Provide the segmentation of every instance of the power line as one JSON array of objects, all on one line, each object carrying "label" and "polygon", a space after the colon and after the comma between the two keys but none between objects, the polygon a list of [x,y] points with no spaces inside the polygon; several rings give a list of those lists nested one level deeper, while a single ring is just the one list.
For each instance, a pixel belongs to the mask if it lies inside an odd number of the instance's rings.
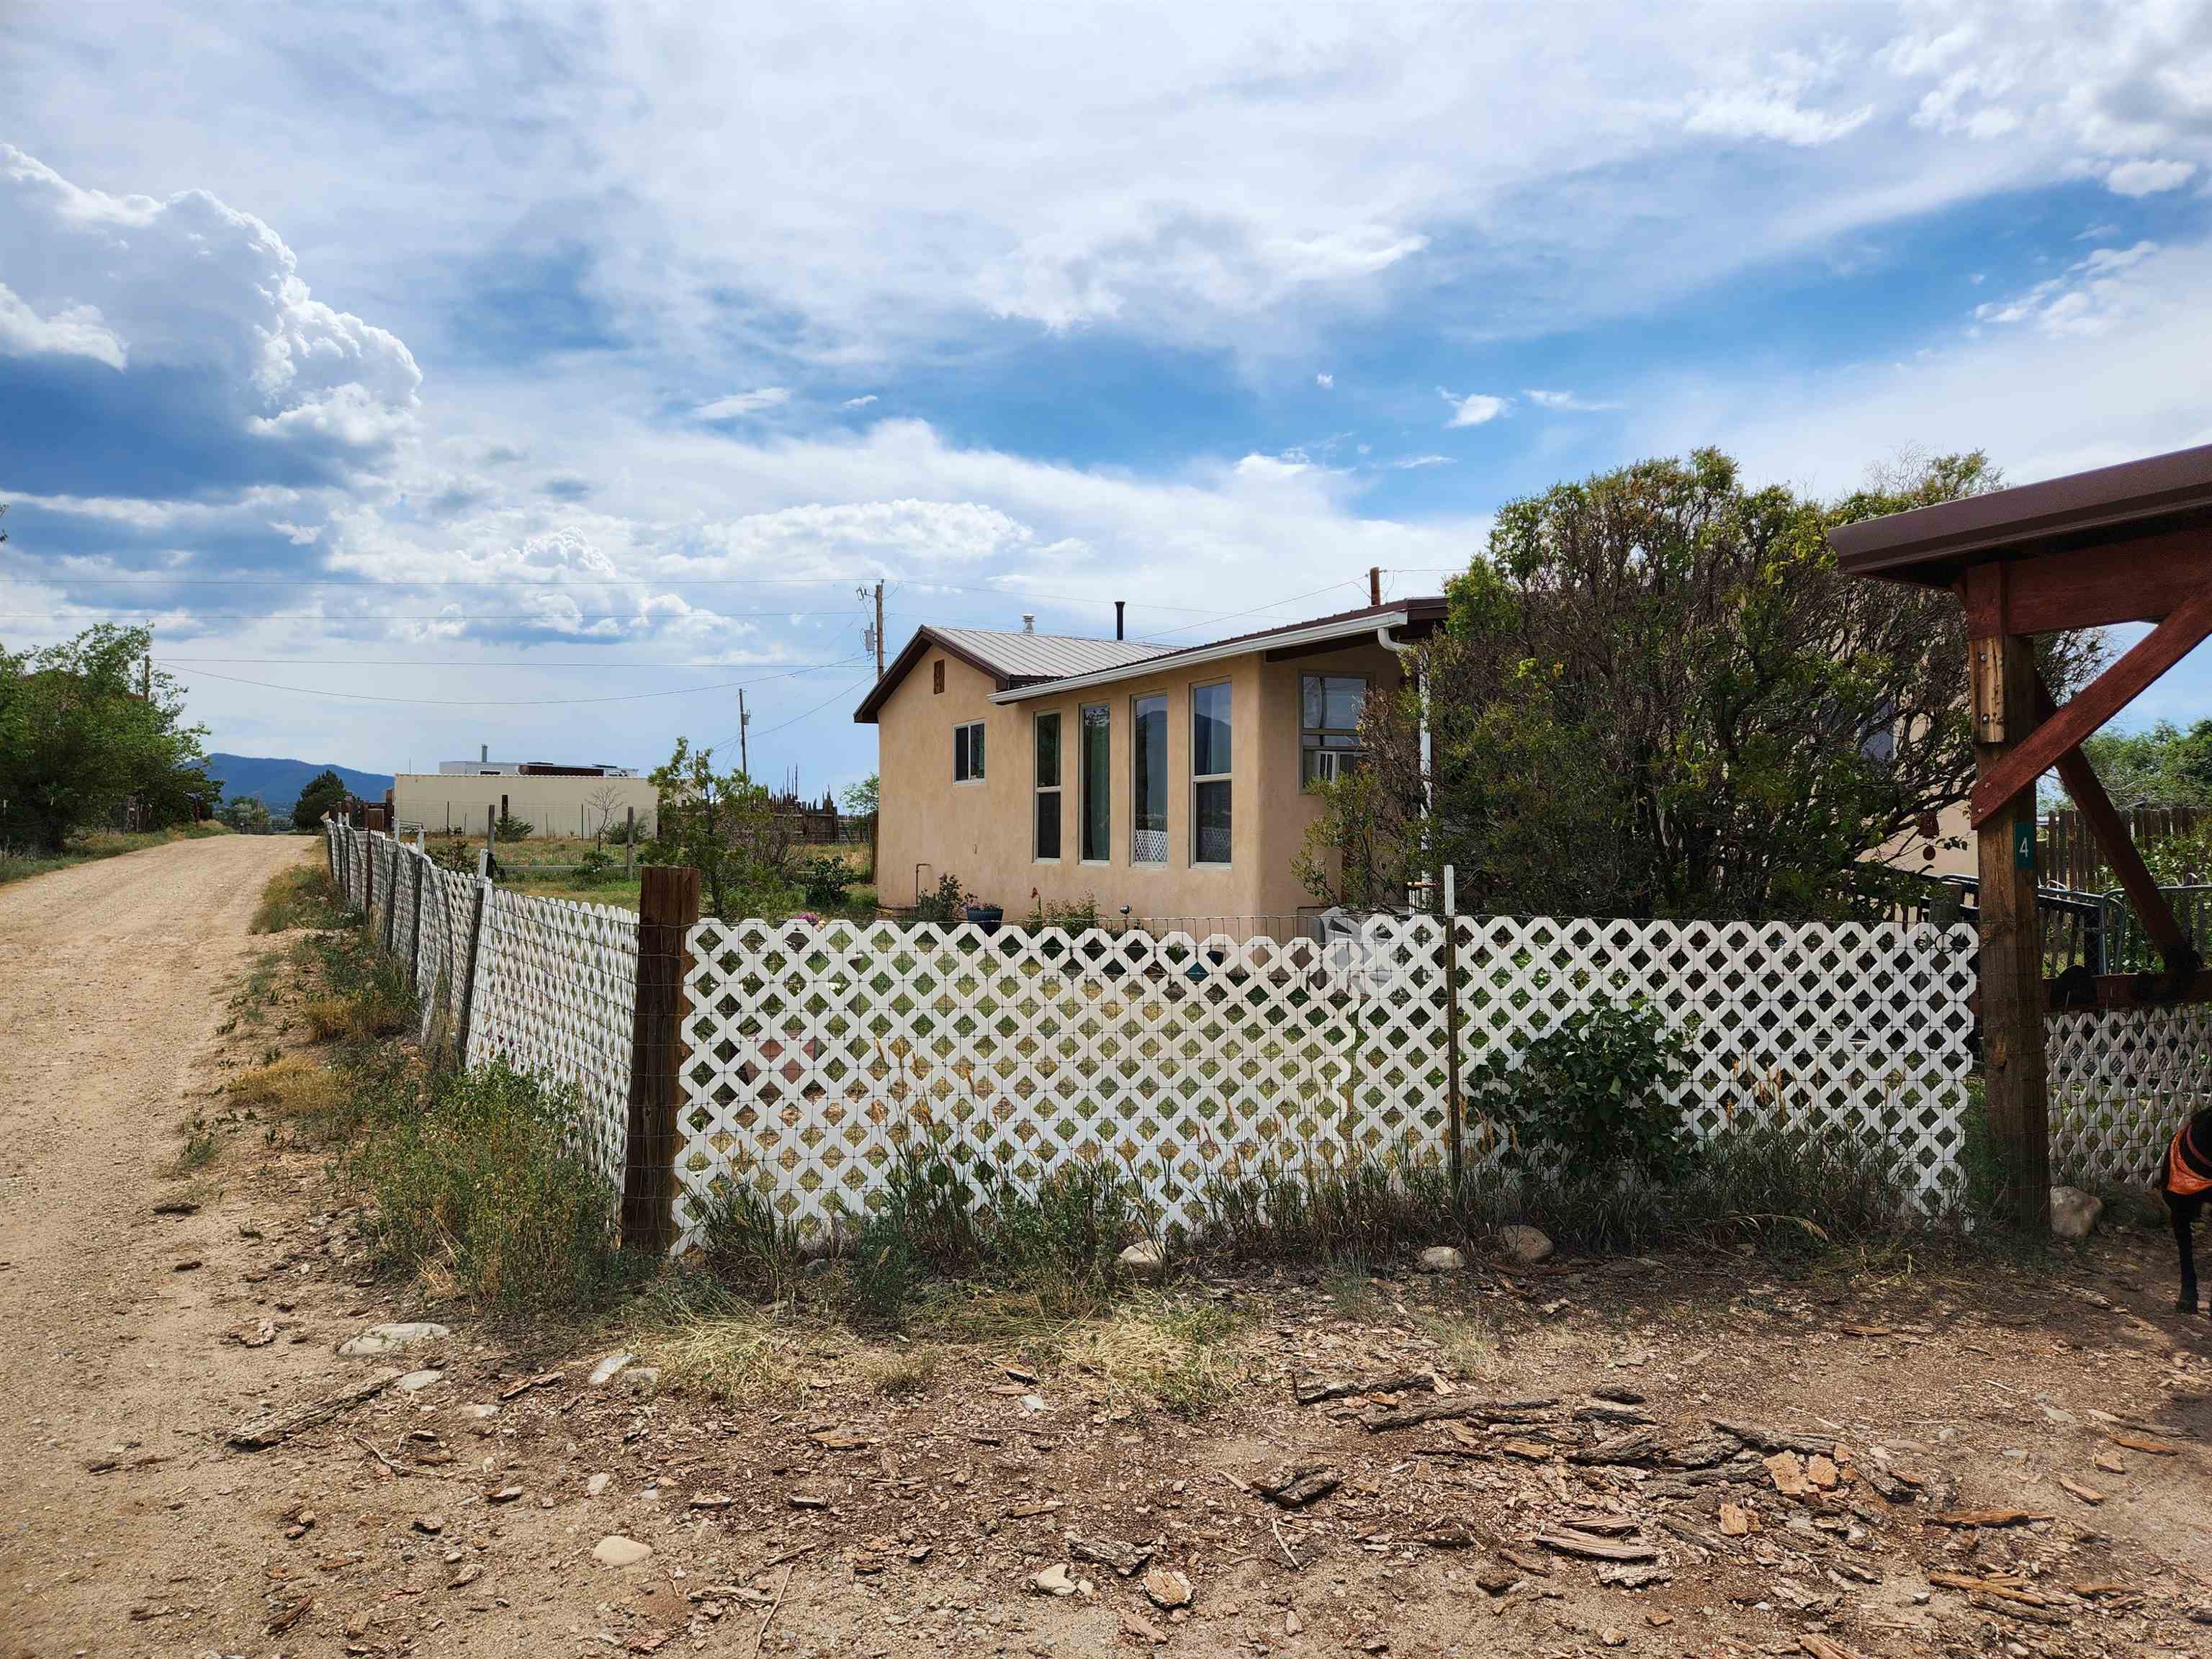
[{"label": "power line", "polygon": [[[835,693],[822,702],[799,714],[754,734],[764,737],[800,722],[819,713],[858,690],[874,683],[873,673]],[[714,747],[722,747],[735,737],[734,733],[718,741]]]},{"label": "power line", "polygon": [[193,678],[212,679],[296,695],[391,704],[471,708],[541,708],[623,702],[672,696],[687,696],[776,680],[861,659],[862,653],[823,663],[806,665],[780,673],[709,684],[600,697],[508,700],[408,698],[281,685],[201,671]]}]

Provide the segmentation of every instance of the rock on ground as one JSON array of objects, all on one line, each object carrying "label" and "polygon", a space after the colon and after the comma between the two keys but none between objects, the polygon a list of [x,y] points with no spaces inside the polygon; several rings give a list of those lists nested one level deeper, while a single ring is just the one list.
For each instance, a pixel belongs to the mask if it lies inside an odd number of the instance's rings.
[{"label": "rock on ground", "polygon": [[1422,1250],[1418,1259],[1421,1271],[1437,1273],[1459,1272],[1466,1266],[1464,1255],[1456,1248],[1447,1246],[1431,1246]]},{"label": "rock on ground", "polygon": [[1539,1264],[1553,1256],[1554,1248],[1552,1240],[1540,1230],[1525,1224],[1513,1224],[1502,1229],[1499,1237],[1499,1244],[1504,1254],[1516,1261],[1528,1265]]},{"label": "rock on ground", "polygon": [[425,1322],[406,1322],[376,1325],[343,1343],[337,1351],[342,1357],[372,1358],[392,1353],[409,1346],[447,1338],[451,1334],[445,1325]]},{"label": "rock on ground", "polygon": [[1166,1278],[1166,1263],[1158,1249],[1148,1241],[1129,1244],[1120,1253],[1119,1260],[1122,1271],[1140,1282],[1157,1283]]},{"label": "rock on ground", "polygon": [[2104,1205],[2101,1200],[2078,1187],[2054,1185],[2050,1191],[2051,1226],[2053,1237],[2069,1241],[2084,1239],[2094,1231]]},{"label": "rock on ground", "polygon": [[627,1352],[617,1352],[604,1358],[591,1373],[588,1379],[589,1386],[602,1388],[634,1363],[634,1355]]},{"label": "rock on ground", "polygon": [[648,1559],[653,1553],[650,1545],[622,1534],[611,1534],[601,1539],[592,1551],[593,1559],[606,1567],[623,1568],[639,1564]]}]

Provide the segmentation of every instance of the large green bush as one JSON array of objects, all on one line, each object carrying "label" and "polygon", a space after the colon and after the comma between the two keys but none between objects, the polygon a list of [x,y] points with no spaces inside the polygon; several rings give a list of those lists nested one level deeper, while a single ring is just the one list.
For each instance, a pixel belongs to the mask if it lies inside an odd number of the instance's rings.
[{"label": "large green bush", "polygon": [[1622,1004],[1602,1000],[1569,1014],[1512,1057],[1493,1053],[1473,1068],[1468,1091],[1487,1116],[1510,1132],[1509,1160],[1522,1164],[1602,1178],[1622,1174],[1667,1180],[1686,1170],[1696,1146],[1682,1123],[1677,1100],[1692,1058],[1686,1039],[1667,1024],[1662,1012],[1640,998]]}]

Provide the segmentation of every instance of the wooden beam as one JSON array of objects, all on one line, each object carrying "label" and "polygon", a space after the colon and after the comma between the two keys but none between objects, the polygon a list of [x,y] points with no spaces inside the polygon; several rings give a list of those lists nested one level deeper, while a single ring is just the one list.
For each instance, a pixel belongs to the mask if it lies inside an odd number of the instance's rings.
[{"label": "wooden beam", "polygon": [[[2104,975],[2094,976],[2094,999],[2091,1004],[2072,1006],[2084,1011],[2212,1003],[2212,970],[2199,970],[2176,997],[2156,996],[2147,1004],[2139,1000],[2136,990],[2137,975],[2127,974]],[[2057,1007],[2055,996],[2056,979],[2046,979],[2044,985],[2043,1007],[2046,1012],[2073,1011]]]},{"label": "wooden beam", "polygon": [[[2166,898],[2146,867],[2129,831],[2079,746],[2061,756],[2056,765],[2061,780],[2112,866],[2139,920],[2170,967],[2189,946]],[[2057,713],[2054,702],[2039,677],[2036,687],[2039,719],[2047,721]]]},{"label": "wooden beam", "polygon": [[[1980,945],[1978,967],[1985,1103],[1992,1148],[2015,1221],[2033,1238],[2048,1234],[2049,1166],[2047,1082],[2043,1037],[2043,974],[2038,918],[2033,796],[2014,791],[2001,799],[1999,811],[1977,822]],[[1976,744],[1977,768],[1984,779],[2005,768],[2035,732],[2036,686],[2033,641],[2017,635],[1977,642],[1996,653],[2002,730],[2014,734],[2010,741]]]},{"label": "wooden beam", "polygon": [[2017,797],[2031,791],[2038,778],[2106,722],[2212,633],[2212,586],[2194,593],[2047,720],[2031,728],[2033,700],[2021,705],[2017,741],[2008,741],[2001,761],[1978,770],[1972,797],[1972,822],[1978,830]]},{"label": "wooden beam", "polygon": [[677,1193],[678,1121],[683,1102],[681,1071],[686,1053],[681,1027],[688,1008],[688,933],[700,915],[700,873],[694,867],[648,866],[642,871],[625,1166],[620,1209],[622,1244],[658,1258],[667,1255],[676,1238],[673,1204]]},{"label": "wooden beam", "polygon": [[2002,633],[2032,635],[2134,621],[2155,621],[2212,584],[2212,532],[2198,526],[2148,536],[2107,546],[2080,546],[1980,566],[1970,569],[2003,568],[2007,577],[2002,612],[1969,617],[1970,630],[1983,637]]}]

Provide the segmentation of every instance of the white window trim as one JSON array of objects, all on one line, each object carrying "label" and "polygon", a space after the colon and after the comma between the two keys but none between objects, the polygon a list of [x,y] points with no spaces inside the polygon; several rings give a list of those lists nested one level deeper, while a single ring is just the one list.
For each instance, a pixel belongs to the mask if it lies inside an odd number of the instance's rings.
[{"label": "white window trim", "polygon": [[[1062,861],[1066,842],[1065,799],[1067,759],[1066,739],[1066,722],[1061,719],[1061,710],[1038,711],[1032,718],[1032,805],[1030,822],[1032,838],[1032,863],[1055,866]],[[1038,728],[1048,718],[1060,722],[1057,746],[1060,781],[1047,787],[1036,781],[1036,767]],[[1038,849],[1037,824],[1038,798],[1048,793],[1053,795],[1055,816],[1059,818],[1063,855],[1043,856]]]},{"label": "white window trim", "polygon": [[[1338,678],[1359,680],[1365,688],[1362,699],[1363,713],[1366,703],[1374,695],[1374,676],[1364,672],[1321,671],[1301,673],[1299,684],[1300,724],[1298,728],[1297,767],[1300,775],[1299,790],[1302,794],[1313,787],[1313,781],[1306,779],[1304,757],[1307,750],[1304,739],[1309,732],[1330,732],[1346,729],[1328,726],[1308,727],[1304,725],[1304,681],[1307,678]],[[1364,748],[1339,749],[1332,750],[1323,747],[1320,752],[1364,757]],[[1357,726],[1351,728],[1356,737]]]},{"label": "white window trim", "polygon": [[[1234,719],[1236,701],[1233,679],[1224,678],[1194,684],[1190,688],[1190,735],[1189,822],[1193,839],[1190,847],[1190,868],[1208,870],[1228,870],[1233,868],[1234,805],[1236,793],[1233,779],[1235,752]],[[1200,775],[1196,772],[1197,704],[1200,692],[1217,687],[1229,688],[1231,702],[1231,771]],[[1215,782],[1229,786],[1231,803],[1231,860],[1207,860],[1200,859],[1198,838],[1201,831],[1198,805],[1200,785]]]},{"label": "white window trim", "polygon": [[986,770],[979,773],[974,769],[972,759],[972,740],[970,745],[971,757],[969,774],[965,779],[957,775],[958,733],[965,730],[978,730],[983,728],[986,722],[981,719],[954,722],[952,727],[955,745],[953,784],[957,788],[984,784],[988,779],[988,752],[990,746],[987,740],[985,746],[986,757]]},{"label": "white window trim", "polygon": [[[1078,704],[1075,720],[1078,744],[1078,791],[1077,867],[1115,868],[1111,853],[1111,702]],[[1107,713],[1106,730],[1108,738],[1103,781],[1108,808],[1104,858],[1092,858],[1084,854],[1084,837],[1088,826],[1084,792],[1087,787],[1088,747],[1084,714],[1091,708],[1103,709]]]},{"label": "white window trim", "polygon": [[1141,805],[1138,773],[1139,751],[1138,735],[1139,727],[1138,704],[1156,699],[1163,703],[1163,737],[1164,741],[1172,719],[1170,694],[1164,689],[1133,694],[1128,700],[1131,734],[1130,840],[1127,867],[1134,872],[1157,872],[1172,867],[1172,827],[1168,808],[1172,787],[1163,792],[1163,816],[1170,820],[1161,830],[1165,854],[1159,860],[1139,860],[1136,855]]}]

